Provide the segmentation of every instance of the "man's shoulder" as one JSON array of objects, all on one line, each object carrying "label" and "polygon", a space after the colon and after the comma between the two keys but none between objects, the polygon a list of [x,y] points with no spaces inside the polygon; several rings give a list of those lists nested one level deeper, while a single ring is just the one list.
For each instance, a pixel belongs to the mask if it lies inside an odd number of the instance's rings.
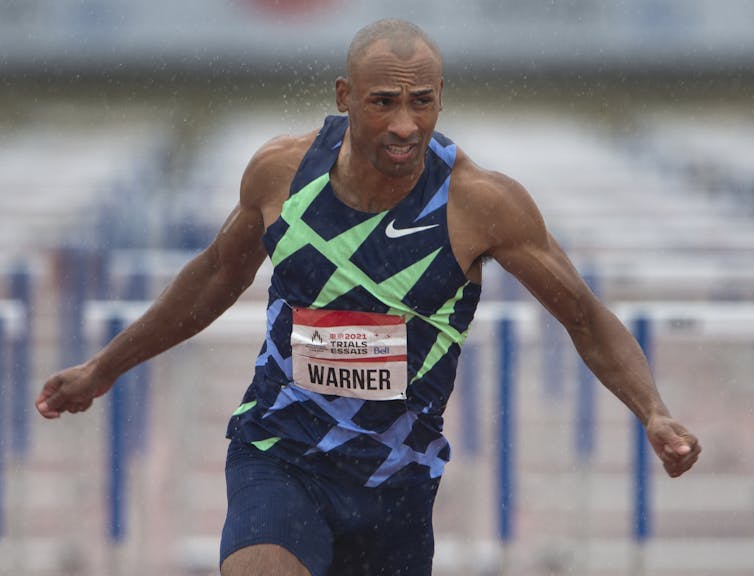
[{"label": "man's shoulder", "polygon": [[259,148],[250,161],[249,166],[253,167],[269,169],[292,167],[296,168],[304,156],[316,137],[318,131],[313,131],[303,135],[280,135],[268,141]]},{"label": "man's shoulder", "polygon": [[475,259],[494,250],[519,246],[533,241],[538,242],[544,237],[545,229],[539,209],[525,187],[513,178],[501,172],[481,168],[463,153],[459,154],[449,195],[449,217],[453,215],[453,221],[458,230],[457,237],[466,239],[466,243],[472,245]]},{"label": "man's shoulder", "polygon": [[501,172],[480,167],[463,151],[459,148],[457,152],[456,161],[454,165],[451,191],[455,193],[468,201],[481,200],[514,201],[523,191],[521,184],[511,177]]},{"label": "man's shoulder", "polygon": [[247,165],[245,176],[257,179],[270,177],[276,179],[287,173],[292,177],[318,133],[314,131],[306,134],[297,136],[291,135],[281,135],[269,140],[256,151]]},{"label": "man's shoulder", "polygon": [[318,132],[314,131],[300,136],[286,135],[277,136],[268,141],[257,150],[247,165],[242,176],[241,187],[242,202],[253,204],[263,203],[280,195],[287,194],[289,186],[304,156],[314,140]]}]

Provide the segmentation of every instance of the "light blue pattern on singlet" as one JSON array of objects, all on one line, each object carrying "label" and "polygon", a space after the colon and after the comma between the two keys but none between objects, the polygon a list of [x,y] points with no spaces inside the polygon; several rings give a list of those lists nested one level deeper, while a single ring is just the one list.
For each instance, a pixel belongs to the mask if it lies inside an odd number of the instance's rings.
[{"label": "light blue pattern on singlet", "polygon": [[[425,217],[432,212],[446,205],[448,201],[448,197],[451,175],[449,174],[441,186],[414,221],[417,222]],[[452,168],[454,164],[457,150],[456,145],[452,143],[445,146],[441,144],[434,138],[430,140],[429,148],[439,156],[448,167]]]},{"label": "light blue pattern on singlet", "polygon": [[292,359],[289,355],[286,359],[279,351],[274,341],[270,336],[272,327],[286,304],[283,299],[278,299],[271,304],[267,310],[266,351],[259,355],[255,364],[257,366],[263,366],[271,357],[276,361],[278,365],[288,373],[292,370]]}]

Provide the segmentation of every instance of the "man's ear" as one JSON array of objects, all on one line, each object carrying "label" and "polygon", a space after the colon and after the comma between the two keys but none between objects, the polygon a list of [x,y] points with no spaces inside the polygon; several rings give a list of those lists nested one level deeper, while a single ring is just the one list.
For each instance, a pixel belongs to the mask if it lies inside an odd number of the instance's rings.
[{"label": "man's ear", "polygon": [[439,88],[438,97],[439,108],[440,112],[443,108],[442,103],[442,95],[444,84],[444,79],[441,77]]},{"label": "man's ear", "polygon": [[336,103],[338,111],[342,113],[348,112],[348,98],[350,91],[350,85],[347,79],[339,76],[336,80],[335,94],[336,92]]}]

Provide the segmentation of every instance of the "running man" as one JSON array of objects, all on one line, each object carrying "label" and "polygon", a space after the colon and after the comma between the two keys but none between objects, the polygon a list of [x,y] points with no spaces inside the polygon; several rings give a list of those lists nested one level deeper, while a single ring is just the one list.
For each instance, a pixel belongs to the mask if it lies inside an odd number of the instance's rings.
[{"label": "running man", "polygon": [[327,117],[319,130],[304,136],[275,138],[255,153],[242,177],[239,202],[209,247],[188,263],[148,311],[87,362],[51,376],[37,399],[37,410],[48,419],[88,409],[125,371],[197,334],[231,306],[250,284],[263,261],[269,257],[275,266],[269,290],[266,340],[256,362],[254,378],[228,425],[229,449],[226,469],[228,509],[221,545],[221,569],[223,576],[276,575],[430,575],[433,555],[432,506],[450,448],[442,433],[442,415],[452,390],[457,360],[480,297],[483,260],[493,260],[515,276],[567,329],[578,352],[597,377],[642,421],[654,450],[670,476],[679,476],[693,466],[702,450],[696,438],[672,418],[657,391],[646,360],[630,332],[593,295],[546,228],[537,206],[521,184],[502,174],[480,168],[450,140],[434,130],[442,105],[442,61],[436,45],[417,27],[404,21],[382,20],[358,31],[349,49],[345,76],[334,85],[339,116]]}]

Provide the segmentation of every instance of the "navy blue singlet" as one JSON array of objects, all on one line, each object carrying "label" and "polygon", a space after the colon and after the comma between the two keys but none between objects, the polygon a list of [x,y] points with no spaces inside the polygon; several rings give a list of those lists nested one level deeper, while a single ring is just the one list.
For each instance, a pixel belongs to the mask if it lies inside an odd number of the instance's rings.
[{"label": "navy blue singlet", "polygon": [[[442,415],[453,388],[458,357],[480,297],[481,285],[469,282],[454,257],[449,240],[446,207],[457,147],[448,139],[436,131],[426,152],[425,169],[413,190],[395,208],[375,214],[356,211],[336,198],[329,181],[329,172],[335,163],[348,123],[347,117],[330,115],[301,162],[279,217],[265,232],[263,241],[274,266],[267,311],[267,337],[256,362],[253,380],[228,425],[227,435],[319,475],[348,479],[364,486],[405,486],[440,476],[451,453],[443,433]],[[404,398],[389,400],[374,400],[317,392],[297,384],[293,377],[292,345],[293,309],[356,311],[404,317],[407,346],[405,366],[407,385]]]}]

